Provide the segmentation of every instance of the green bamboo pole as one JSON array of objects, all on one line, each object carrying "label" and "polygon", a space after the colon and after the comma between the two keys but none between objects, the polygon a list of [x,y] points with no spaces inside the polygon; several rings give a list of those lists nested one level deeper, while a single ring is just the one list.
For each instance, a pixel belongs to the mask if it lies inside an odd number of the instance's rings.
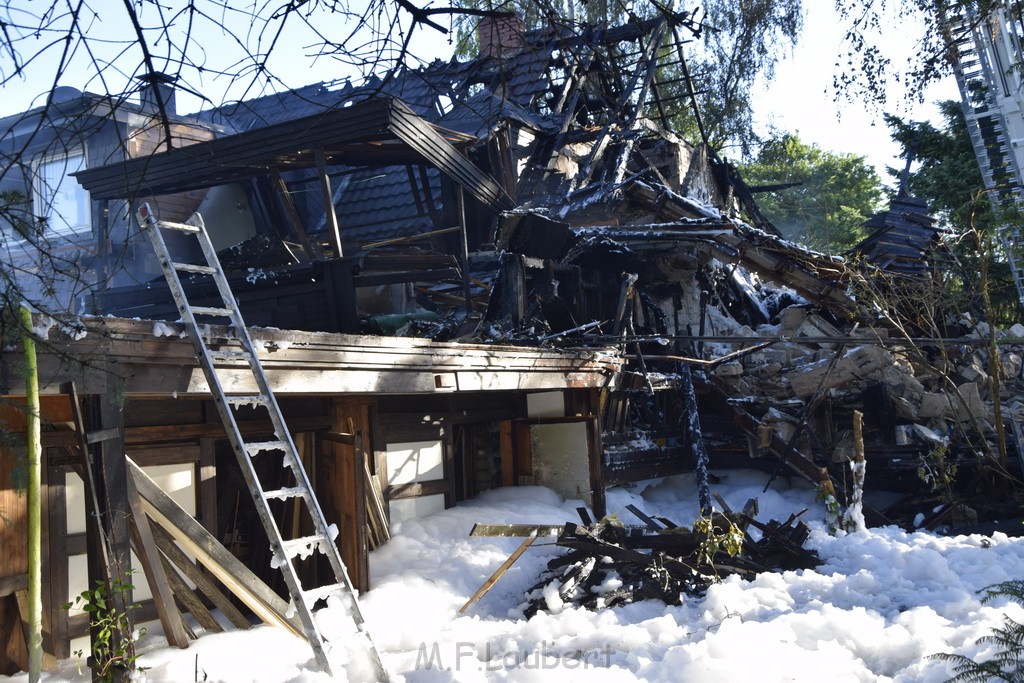
[{"label": "green bamboo pole", "polygon": [[35,683],[40,680],[42,659],[41,544],[41,511],[40,504],[41,482],[41,435],[38,372],[35,342],[31,333],[33,328],[32,315],[27,307],[21,306],[20,313],[26,368],[27,441],[28,484],[27,488],[28,514],[28,572],[29,632],[29,681]]}]

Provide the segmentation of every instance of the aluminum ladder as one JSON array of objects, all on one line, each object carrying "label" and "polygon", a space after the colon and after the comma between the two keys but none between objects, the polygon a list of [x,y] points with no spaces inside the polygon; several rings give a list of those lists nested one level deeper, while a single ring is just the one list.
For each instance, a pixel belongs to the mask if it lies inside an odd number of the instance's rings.
[{"label": "aluminum ladder", "polygon": [[[180,314],[191,340],[260,519],[270,542],[274,567],[281,571],[291,597],[291,603],[321,669],[330,674],[331,670],[327,655],[330,643],[324,639],[315,621],[313,609],[318,601],[337,596],[344,604],[360,635],[366,639],[367,650],[377,681],[389,680],[378,653],[366,631],[355,591],[334,542],[338,527],[328,526],[308,479],[291,436],[200,215],[195,213],[185,224],[156,220],[148,204],[144,204],[137,213],[139,225],[150,238]],[[300,500],[312,523],[313,535],[285,538],[268,503],[272,500]],[[276,440],[246,443],[240,431],[234,410],[242,405],[266,409],[273,427]],[[334,582],[312,589],[303,589],[293,561],[294,557],[308,557],[316,549],[329,559]],[[222,307],[190,306],[179,273],[213,278],[223,303]],[[252,459],[261,454],[265,457],[280,457],[293,474],[294,485],[268,491],[260,480]],[[238,369],[243,360],[251,371],[258,393],[254,395],[226,395],[217,368],[227,362],[232,370]],[[240,348],[225,350],[209,348],[196,316],[229,321]],[[173,261],[163,231],[171,231],[196,238],[207,263],[197,264]]]},{"label": "aluminum ladder", "polygon": [[[989,199],[995,210],[1013,208],[1024,212],[1024,178],[1008,134],[1009,127],[1005,116],[1021,119],[1024,100],[1018,95],[1014,107],[1003,107],[995,94],[1004,88],[998,62],[998,52],[984,21],[980,21],[972,10],[946,21],[955,46],[954,72],[961,95],[961,104],[972,145]],[[1024,267],[1018,255],[1022,238],[1020,226],[1001,225],[998,229],[999,244],[1007,260],[1018,298],[1024,306]]]}]

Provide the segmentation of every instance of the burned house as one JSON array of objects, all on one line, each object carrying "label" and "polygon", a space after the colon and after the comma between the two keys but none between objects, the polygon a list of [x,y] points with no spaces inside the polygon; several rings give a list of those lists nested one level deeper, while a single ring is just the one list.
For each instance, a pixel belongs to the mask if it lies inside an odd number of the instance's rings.
[{"label": "burned house", "polygon": [[[870,458],[907,470],[947,435],[923,423],[934,419],[986,442],[992,437],[982,369],[964,391],[970,415],[856,296],[857,273],[844,262],[786,242],[759,213],[750,191],[714,150],[682,140],[671,127],[672,90],[658,81],[682,56],[672,32],[694,29],[682,15],[617,27],[524,33],[475,59],[401,70],[378,82],[321,84],[197,114],[188,120],[215,135],[164,151],[88,167],[73,174],[101,216],[116,216],[125,247],[98,253],[95,268],[115,275],[88,297],[89,316],[36,323],[42,342],[47,652],[66,658],[88,631],[87,615],[63,610],[63,605],[101,571],[96,533],[88,523],[94,478],[100,515],[109,514],[112,552],[128,557],[131,486],[138,486],[150,517],[159,493],[132,481],[136,465],[185,511],[174,540],[203,535],[251,571],[274,592],[283,593],[271,551],[218,413],[211,386],[156,259],[130,216],[145,202],[159,219],[181,224],[194,211],[202,218],[324,515],[338,524],[337,546],[357,588],[371,587],[366,554],[404,520],[425,515],[495,487],[535,483],[584,502],[601,518],[607,486],[693,471],[695,449],[706,449],[714,466],[742,464],[831,483],[842,494],[850,412],[868,404],[893,406],[869,415]],[[16,443],[4,450],[5,594],[0,615],[10,666],[20,664],[17,595],[25,569],[24,503],[10,477],[22,444],[24,383],[8,360],[5,419]],[[225,393],[244,397],[255,391],[249,370],[225,354],[217,362]],[[182,280],[192,307],[213,312],[222,293],[198,269]],[[200,312],[202,334],[210,348],[228,353],[237,348],[238,330]],[[254,405],[238,408],[238,429],[247,439],[272,439],[276,428]],[[169,619],[166,603],[139,582],[140,619]],[[266,621],[287,622],[268,595],[244,605]],[[302,530],[296,507],[279,500],[270,508],[280,525]],[[177,262],[198,258],[195,246],[182,237],[167,244]],[[285,467],[265,458],[254,466],[287,490]],[[325,571],[315,560],[301,572],[315,576]],[[964,336],[965,359],[978,341]],[[655,49],[669,35],[669,57]]]}]

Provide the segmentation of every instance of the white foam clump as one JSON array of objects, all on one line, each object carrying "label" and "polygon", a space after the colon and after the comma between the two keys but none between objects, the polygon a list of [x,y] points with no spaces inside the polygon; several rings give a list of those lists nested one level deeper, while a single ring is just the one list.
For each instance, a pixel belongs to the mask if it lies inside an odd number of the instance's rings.
[{"label": "white foam clump", "polygon": [[166,322],[156,321],[153,325],[152,333],[154,337],[187,337],[187,332],[182,328],[178,328],[177,325],[165,323]]},{"label": "white foam clump", "polygon": [[36,322],[33,326],[32,334],[40,339],[47,339],[49,334],[50,329],[54,327],[57,323],[54,319],[46,315],[38,315]]}]

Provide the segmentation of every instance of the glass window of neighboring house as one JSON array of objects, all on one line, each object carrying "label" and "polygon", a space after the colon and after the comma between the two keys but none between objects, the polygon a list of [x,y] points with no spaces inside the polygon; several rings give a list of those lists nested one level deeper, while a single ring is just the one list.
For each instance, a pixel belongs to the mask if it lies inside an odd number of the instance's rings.
[{"label": "glass window of neighboring house", "polygon": [[33,210],[36,215],[46,220],[46,235],[63,237],[86,236],[91,233],[91,209],[88,192],[70,174],[86,169],[84,150],[76,150],[57,156],[44,157],[36,166],[33,193]]}]

